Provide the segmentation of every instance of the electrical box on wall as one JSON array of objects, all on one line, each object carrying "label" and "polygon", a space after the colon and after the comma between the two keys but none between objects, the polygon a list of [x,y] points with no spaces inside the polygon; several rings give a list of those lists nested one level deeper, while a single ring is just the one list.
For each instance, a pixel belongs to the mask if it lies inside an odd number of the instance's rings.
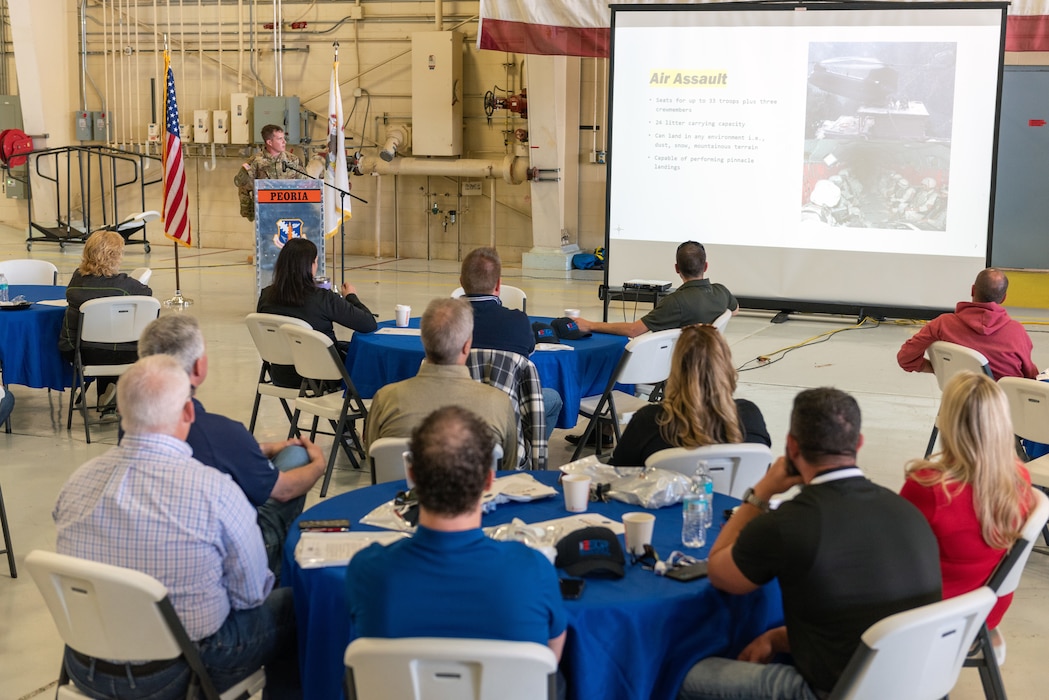
[{"label": "electrical box on wall", "polygon": [[246,144],[251,143],[250,114],[249,110],[250,100],[248,93],[231,93],[231,109],[229,115],[229,121],[230,143],[237,144]]},{"label": "electrical box on wall", "polygon": [[160,129],[158,124],[154,123],[149,123],[147,129],[147,139],[149,143],[155,144],[160,142]]},{"label": "electrical box on wall", "polygon": [[453,31],[412,33],[412,151],[414,155],[437,156],[458,156],[462,154],[463,118],[463,34]]},{"label": "electrical box on wall", "polygon": [[253,101],[252,118],[252,143],[263,144],[261,131],[264,126],[272,124],[285,128],[285,120],[287,112],[287,98],[283,96],[256,96]]},{"label": "electrical box on wall", "polygon": [[211,112],[207,110],[194,110],[193,135],[194,143],[202,143],[206,144],[211,142]]},{"label": "electrical box on wall", "polygon": [[213,112],[212,129],[213,142],[217,144],[228,144],[230,136],[229,123],[229,112],[224,110],[216,110]]},{"label": "electrical box on wall", "polygon": [[92,119],[92,129],[93,133],[92,138],[97,141],[109,141],[109,132],[111,121],[111,113],[107,111],[91,111]]},{"label": "electrical box on wall", "polygon": [[79,111],[75,113],[75,138],[80,141],[89,141],[93,139],[93,133],[92,116],[90,112],[84,111]]},{"label": "electrical box on wall", "polygon": [[287,96],[286,110],[284,124],[284,128],[287,145],[297,145],[301,143],[302,133],[302,121],[300,113],[301,102],[299,97],[295,96]]}]

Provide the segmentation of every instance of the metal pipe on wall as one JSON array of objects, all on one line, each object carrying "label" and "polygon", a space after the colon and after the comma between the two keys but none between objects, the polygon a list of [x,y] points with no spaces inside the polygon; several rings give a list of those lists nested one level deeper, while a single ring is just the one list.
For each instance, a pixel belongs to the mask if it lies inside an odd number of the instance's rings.
[{"label": "metal pipe on wall", "polygon": [[500,178],[510,184],[522,184],[529,179],[529,165],[527,157],[508,155],[499,160],[471,159],[444,160],[435,158],[398,157],[388,163],[377,156],[363,156],[355,167],[354,172],[359,175],[373,174],[382,175],[412,175],[462,177],[489,179]]},{"label": "metal pipe on wall", "polygon": [[382,177],[378,175],[375,179],[375,192],[372,202],[375,214],[374,236],[375,248],[375,258],[381,258],[381,232],[382,210]]}]

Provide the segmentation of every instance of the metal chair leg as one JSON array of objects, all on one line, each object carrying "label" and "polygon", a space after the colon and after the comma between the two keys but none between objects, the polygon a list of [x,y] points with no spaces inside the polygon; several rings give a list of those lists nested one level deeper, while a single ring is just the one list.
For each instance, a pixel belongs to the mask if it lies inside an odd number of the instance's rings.
[{"label": "metal chair leg", "polygon": [[0,527],[2,527],[5,548],[0,553],[6,553],[8,561],[10,573],[12,578],[17,578],[17,570],[6,510],[3,498],[2,489],[0,489]]}]

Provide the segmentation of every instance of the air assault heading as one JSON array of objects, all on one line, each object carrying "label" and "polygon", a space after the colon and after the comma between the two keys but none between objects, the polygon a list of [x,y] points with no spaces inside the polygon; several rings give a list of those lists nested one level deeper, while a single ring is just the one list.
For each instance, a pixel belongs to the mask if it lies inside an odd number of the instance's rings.
[{"label": "air assault heading", "polygon": [[726,87],[728,78],[727,72],[716,70],[688,71],[667,71],[655,70],[650,73],[650,85],[669,86]]}]

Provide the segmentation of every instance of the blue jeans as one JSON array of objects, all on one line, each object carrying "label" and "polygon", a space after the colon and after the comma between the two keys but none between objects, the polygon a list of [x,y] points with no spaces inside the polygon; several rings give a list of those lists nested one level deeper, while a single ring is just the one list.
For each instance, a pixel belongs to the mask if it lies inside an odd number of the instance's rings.
[{"label": "blue jeans", "polygon": [[[301,685],[299,680],[295,622],[291,588],[282,588],[273,591],[259,607],[248,610],[232,611],[216,633],[196,643],[202,660],[217,689],[221,693],[252,673],[261,666],[265,666],[267,681],[263,697],[278,700],[301,698]],[[136,674],[134,665],[127,665],[125,673],[112,675],[95,670],[94,664],[84,664],[66,647],[65,669],[76,686],[89,697],[103,700],[185,700],[191,674],[188,666],[183,660],[152,674]]]},{"label": "blue jeans", "polygon": [[794,665],[774,663],[764,664],[712,657],[701,661],[690,669],[678,694],[678,700],[818,700],[816,695]]},{"label": "blue jeans", "polygon": [[[271,498],[257,508],[257,521],[261,531],[267,554],[268,566],[277,578],[279,584],[282,561],[282,549],[292,522],[302,513],[305,501],[305,493],[301,496],[282,503]],[[311,461],[304,447],[292,445],[282,450],[274,456],[272,463],[280,472],[303,466]]]},{"label": "blue jeans", "polygon": [[557,391],[549,388],[542,388],[542,395],[544,407],[545,423],[545,437],[548,441],[552,433],[555,428],[559,414],[562,410],[563,404],[562,398]]}]

